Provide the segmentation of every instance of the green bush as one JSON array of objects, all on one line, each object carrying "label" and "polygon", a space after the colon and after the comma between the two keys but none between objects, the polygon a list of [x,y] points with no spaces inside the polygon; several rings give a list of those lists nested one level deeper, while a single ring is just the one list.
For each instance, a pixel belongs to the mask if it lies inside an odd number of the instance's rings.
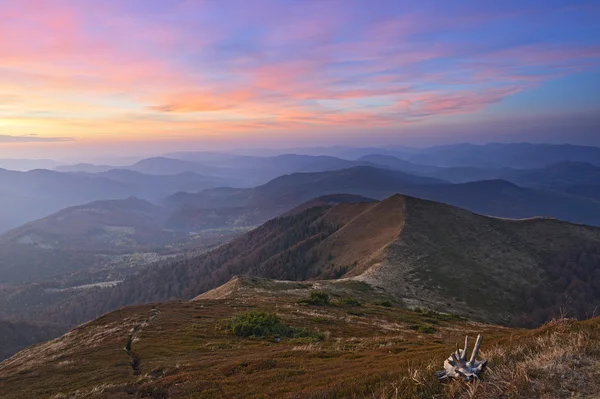
[{"label": "green bush", "polygon": [[272,313],[250,311],[236,316],[229,321],[228,327],[236,336],[247,337],[253,336],[260,337],[276,335],[281,335],[283,327],[278,316]]},{"label": "green bush", "polygon": [[388,300],[383,300],[385,301],[380,301],[374,302],[374,305],[378,306],[389,307],[393,307],[393,306],[392,302]]},{"label": "green bush", "polygon": [[309,297],[305,299],[300,301],[300,303],[307,304],[307,305],[324,306],[329,305],[329,295],[323,292],[317,291],[312,291],[309,296]]},{"label": "green bush", "polygon": [[236,316],[229,320],[227,324],[227,328],[236,335],[242,337],[271,337],[308,338],[323,339],[324,335],[321,333],[314,332],[304,328],[295,328],[282,324],[278,316],[273,313],[251,311]]},{"label": "green bush", "polygon": [[355,298],[353,297],[346,297],[348,298],[344,298],[341,302],[345,305],[350,306],[354,306],[358,307],[363,305]]},{"label": "green bush", "polygon": [[434,327],[430,326],[414,325],[413,325],[409,327],[411,328],[410,329],[414,330],[420,333],[427,334],[432,334],[438,331]]}]

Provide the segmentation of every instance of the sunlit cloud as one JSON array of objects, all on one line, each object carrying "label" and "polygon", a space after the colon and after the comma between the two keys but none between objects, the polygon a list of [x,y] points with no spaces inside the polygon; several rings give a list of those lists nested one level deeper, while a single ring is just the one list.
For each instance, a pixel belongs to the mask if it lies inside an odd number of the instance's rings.
[{"label": "sunlit cloud", "polygon": [[[594,21],[600,14],[593,2],[579,2],[553,7],[532,3],[473,2],[460,4],[383,1],[368,5],[362,1],[292,2],[256,0],[250,7],[247,1],[204,2],[23,0],[3,1],[0,15],[0,117],[16,136],[2,136],[1,143],[30,140],[59,141],[74,137],[80,140],[161,139],[165,137],[235,137],[262,134],[269,130],[308,134],[309,129],[392,127],[425,122],[442,116],[476,114],[490,106],[555,78],[600,67],[600,45],[591,33],[600,34]],[[588,29],[588,36],[577,33],[583,25]],[[40,136],[26,136],[31,131]]]}]

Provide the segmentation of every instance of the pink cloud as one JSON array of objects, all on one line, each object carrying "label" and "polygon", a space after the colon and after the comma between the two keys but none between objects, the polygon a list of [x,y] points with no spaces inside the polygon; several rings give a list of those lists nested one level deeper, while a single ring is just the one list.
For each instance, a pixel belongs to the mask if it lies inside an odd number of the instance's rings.
[{"label": "pink cloud", "polygon": [[343,2],[296,2],[289,6],[267,2],[255,6],[215,11],[216,2],[184,2],[146,16],[127,9],[127,5],[144,3],[117,2],[12,0],[0,9],[0,116],[18,118],[20,125],[43,126],[37,114],[44,112],[54,114],[47,129],[59,131],[62,126],[98,131],[133,132],[143,128],[150,132],[182,129],[193,132],[194,127],[227,131],[253,127],[352,126],[382,126],[399,125],[442,115],[475,113],[510,96],[558,76],[599,64],[600,46],[541,45],[479,46],[475,36],[464,42],[448,40],[444,32],[456,34],[514,17],[514,12],[492,12],[480,9],[470,12],[411,11],[385,17],[358,14]]}]

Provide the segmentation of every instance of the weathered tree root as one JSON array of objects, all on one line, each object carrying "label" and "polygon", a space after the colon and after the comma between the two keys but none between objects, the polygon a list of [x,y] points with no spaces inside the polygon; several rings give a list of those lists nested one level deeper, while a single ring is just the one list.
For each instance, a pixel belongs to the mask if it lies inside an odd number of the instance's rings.
[{"label": "weathered tree root", "polygon": [[444,363],[444,370],[435,373],[438,379],[443,382],[453,379],[462,379],[465,381],[472,381],[481,379],[482,374],[485,370],[487,364],[487,360],[478,361],[476,360],[483,337],[478,335],[474,348],[474,349],[469,361],[466,361],[468,346],[468,336],[465,337],[464,349],[459,349],[457,344],[456,352],[451,354],[449,358]]}]

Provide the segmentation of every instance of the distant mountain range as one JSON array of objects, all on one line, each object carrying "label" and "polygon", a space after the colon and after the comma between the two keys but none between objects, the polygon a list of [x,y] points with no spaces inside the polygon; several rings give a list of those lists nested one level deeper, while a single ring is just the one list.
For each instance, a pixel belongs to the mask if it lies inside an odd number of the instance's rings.
[{"label": "distant mountain range", "polygon": [[524,169],[533,168],[539,168],[562,162],[578,162],[589,163],[596,166],[600,166],[600,148],[584,146],[523,143],[491,143],[486,145],[463,144],[446,145],[426,148],[408,148],[404,147],[372,148],[366,152],[360,149],[347,149],[343,151],[334,151],[339,156],[349,156],[354,159],[373,154],[393,156],[412,163],[442,167],[461,167],[493,169],[510,168]]},{"label": "distant mountain range", "polygon": [[[421,148],[393,145],[381,147],[347,147],[343,146],[303,148],[248,150],[242,152],[249,155],[271,156],[278,153],[291,153],[309,155],[326,155],[351,160],[355,160],[373,154],[393,156],[417,164],[443,167],[514,168],[536,168],[548,166],[552,164],[566,161],[590,163],[596,166],[600,166],[600,147],[583,146],[564,144],[518,143],[494,143],[479,145],[464,143]],[[182,157],[187,153],[169,154],[174,157]]]},{"label": "distant mountain range", "polygon": [[449,166],[488,167],[536,168],[548,166],[556,163],[568,161],[589,163],[600,167],[600,148],[574,145],[562,145],[519,143],[502,144],[497,143],[482,145],[465,144],[441,146],[428,148],[405,157],[408,161],[445,167]]},{"label": "distant mountain range", "polygon": [[[172,175],[191,172],[216,178],[225,179],[229,185],[240,187],[248,187],[263,184],[281,175],[299,172],[316,172],[343,169],[355,166],[375,165],[364,161],[353,161],[327,156],[313,156],[290,154],[286,154],[269,157],[235,156],[237,155],[200,152],[170,154],[180,158],[164,157],[156,157],[144,159],[130,166],[118,168],[135,171],[149,175]],[[61,171],[78,172],[100,172],[107,171],[111,167],[85,164],[59,167]]]},{"label": "distant mountain range", "polygon": [[0,159],[0,169],[4,169],[18,171],[27,171],[37,169],[51,169],[59,167],[64,163],[48,159],[8,159]]},{"label": "distant mountain range", "polygon": [[[164,204],[179,213],[177,227],[194,229],[195,212],[205,213],[209,210],[219,210],[219,215],[213,215],[213,222],[218,219],[240,221],[244,223],[263,221],[285,212],[301,203],[323,195],[343,193],[378,199],[382,199],[397,193],[405,194],[458,206],[478,213],[500,217],[519,218],[538,216],[548,216],[579,223],[600,225],[600,202],[587,198],[566,193],[520,187],[505,180],[489,180],[458,184],[450,184],[438,179],[407,174],[403,172],[367,167],[356,167],[345,170],[315,173],[300,173],[282,176],[264,185],[249,189],[208,189],[196,194],[178,193],[167,198]],[[190,223],[186,226],[182,225],[186,221]]]},{"label": "distant mountain range", "polygon": [[35,170],[27,172],[0,170],[0,233],[25,223],[45,216],[70,206],[79,205],[98,200],[121,199],[133,196],[152,201],[158,201],[167,196],[182,190],[196,191],[228,184],[229,180],[213,177],[207,177],[188,172],[174,175],[158,176],[147,175],[129,170],[113,170],[97,173],[64,173],[46,170]]},{"label": "distant mountain range", "polygon": [[[524,144],[492,144],[481,146],[467,144],[420,149],[403,147],[375,148],[347,148],[313,149],[307,152],[330,152],[355,159],[344,159],[328,155],[309,155],[287,154],[272,156],[246,156],[209,152],[180,152],[161,157],[148,158],[131,165],[117,168],[107,165],[82,164],[56,166],[61,173],[39,170],[23,173],[0,170],[0,216],[0,232],[47,215],[66,207],[97,200],[126,198],[132,196],[156,202],[175,192],[196,192],[213,187],[237,187],[246,188],[263,185],[280,176],[295,173],[327,172],[361,166],[369,166],[404,172],[411,175],[431,178],[456,183],[501,179],[526,187],[564,192],[568,195],[597,199],[594,187],[600,185],[599,149],[594,147]],[[361,195],[370,193],[357,192]]]}]

